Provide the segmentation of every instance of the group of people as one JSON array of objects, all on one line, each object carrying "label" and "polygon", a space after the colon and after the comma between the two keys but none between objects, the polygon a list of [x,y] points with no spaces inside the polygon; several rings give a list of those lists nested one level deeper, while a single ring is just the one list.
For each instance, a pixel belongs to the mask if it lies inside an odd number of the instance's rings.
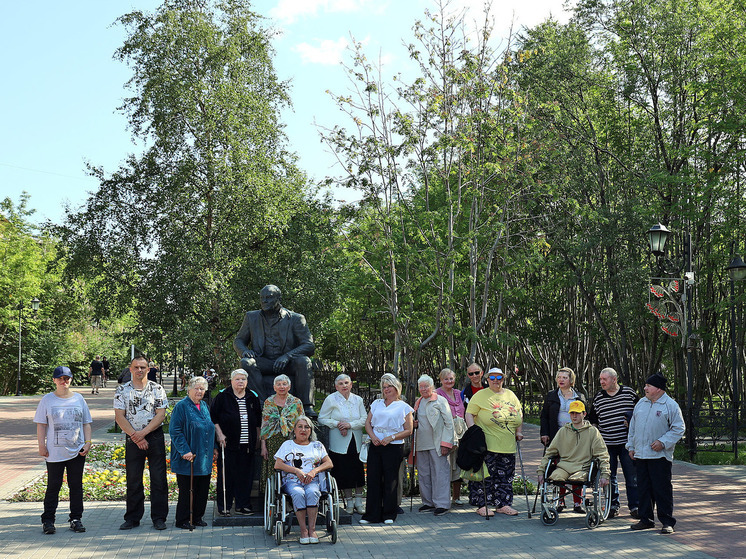
[{"label": "group of people", "polygon": [[639,521],[631,526],[633,531],[654,528],[654,506],[661,524],[661,534],[674,534],[672,467],[674,446],[684,435],[685,427],[681,410],[677,403],[666,394],[667,381],[659,372],[648,377],[644,386],[645,398],[639,398],[632,388],[618,384],[618,373],[612,368],[603,368],[599,375],[600,390],[595,394],[586,413],[586,397],[575,386],[575,374],[569,367],[558,369],[555,378],[558,387],[547,394],[541,414],[541,440],[546,450],[537,471],[540,484],[544,483],[544,471],[549,460],[556,455],[560,460],[549,478],[562,484],[558,513],[564,508],[565,481],[573,488],[574,512],[585,513],[582,503],[582,482],[586,478],[592,459],[600,459],[599,486],[612,485],[610,518],[617,516],[621,507],[617,476],[617,466],[621,465],[625,480],[627,501],[630,516]]},{"label": "group of people", "polygon": [[[317,422],[329,428],[329,449],[317,441],[313,420],[304,412],[304,403],[290,393],[291,379],[282,373],[274,378],[274,393],[263,401],[247,387],[249,378],[244,368],[231,372],[230,385],[218,393],[210,407],[203,401],[209,382],[201,376],[190,378],[186,396],[173,407],[169,427],[171,442],[170,467],[179,487],[174,526],[187,529],[208,524],[204,521],[213,463],[218,463],[217,508],[220,516],[252,514],[251,499],[257,453],[262,457],[260,485],[276,470],[282,471],[284,488],[292,498],[303,544],[318,543],[315,524],[323,484],[318,474],[329,469],[345,497],[347,512],[361,514],[360,524],[393,524],[401,510],[402,464],[406,454],[417,467],[422,504],[419,510],[440,516],[461,504],[461,472],[456,463],[455,452],[466,429],[476,424],[485,433],[484,481],[469,482],[469,502],[480,516],[499,514],[515,516],[512,485],[517,445],[522,439],[522,406],[514,393],[504,386],[508,376],[499,368],[490,368],[484,380],[482,368],[475,362],[467,367],[468,384],[462,392],[455,388],[456,374],[448,368],[439,373],[440,388],[428,374],[418,378],[419,397],[413,407],[401,399],[402,385],[392,373],[380,378],[381,396],[367,410],[361,397],[352,392],[352,379],[344,373],[335,379],[335,391],[324,400]],[[541,416],[541,441],[547,448],[544,459],[558,453],[565,462],[557,475],[571,481],[592,457],[602,457],[602,479],[613,484],[612,517],[619,512],[619,495],[616,476],[618,462],[624,471],[630,515],[640,520],[632,529],[652,528],[654,502],[665,533],[673,533],[671,466],[673,447],[683,434],[684,426],[679,406],[665,394],[666,380],[659,374],[646,379],[645,398],[639,400],[632,389],[618,385],[616,372],[608,367],[600,373],[601,390],[592,398],[587,422],[585,397],[574,386],[575,374],[565,367],[556,373],[557,388],[547,395]],[[138,356],[130,364],[131,380],[117,387],[114,402],[115,420],[126,436],[125,459],[127,485],[126,508],[121,531],[138,527],[146,510],[143,477],[146,459],[149,465],[151,518],[155,530],[167,529],[168,497],[165,439],[162,425],[169,402],[162,386],[147,378],[150,363]],[[48,484],[42,517],[43,533],[53,533],[59,491],[65,470],[70,488],[70,529],[82,533],[82,472],[91,443],[91,415],[82,396],[70,390],[72,374],[66,366],[54,370],[55,391],[42,398],[35,416],[40,454],[47,459]],[[576,501],[574,510],[582,509],[582,503]]]}]

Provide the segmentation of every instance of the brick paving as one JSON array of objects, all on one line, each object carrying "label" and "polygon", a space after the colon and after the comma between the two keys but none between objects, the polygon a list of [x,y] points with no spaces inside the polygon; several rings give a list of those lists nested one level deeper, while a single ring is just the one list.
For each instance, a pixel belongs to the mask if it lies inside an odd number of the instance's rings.
[{"label": "brick paving", "polygon": [[[488,521],[475,516],[472,507],[459,508],[442,517],[415,512],[420,503],[415,499],[414,512],[409,512],[409,500],[405,501],[405,512],[393,526],[341,526],[336,546],[323,536],[319,545],[299,546],[297,527],[279,547],[261,527],[231,526],[211,526],[190,532],[171,528],[159,533],[147,522],[133,532],[120,532],[117,528],[122,521],[123,503],[87,502],[83,520],[88,532],[76,535],[60,523],[56,535],[43,536],[40,525],[41,504],[0,501],[0,557],[28,559],[107,556],[135,558],[210,557],[311,557],[418,558],[422,557],[503,556],[526,558],[585,557],[675,558],[746,557],[746,533],[740,512],[746,508],[746,496],[742,495],[744,467],[702,467],[679,462],[674,464],[676,535],[663,536],[652,530],[633,532],[628,529],[633,520],[624,516],[608,521],[595,530],[586,530],[583,516],[564,512],[555,526],[543,526],[537,513],[527,520],[525,496],[515,496],[514,506],[522,513],[513,519],[501,515]],[[0,497],[5,499],[43,470],[43,462],[36,452],[35,433],[32,417],[39,397],[0,397]],[[121,438],[104,432],[114,419],[110,404],[114,388],[103,389],[98,397],[80,388],[94,416],[94,442]],[[537,427],[526,425],[522,452],[526,474],[533,479],[541,455]],[[65,519],[66,503],[61,503],[57,519]]]}]

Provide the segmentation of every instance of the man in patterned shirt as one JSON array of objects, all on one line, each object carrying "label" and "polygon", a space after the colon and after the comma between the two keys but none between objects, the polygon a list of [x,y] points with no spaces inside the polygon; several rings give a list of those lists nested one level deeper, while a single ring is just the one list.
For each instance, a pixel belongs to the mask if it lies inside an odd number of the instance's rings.
[{"label": "man in patterned shirt", "polygon": [[592,399],[588,419],[591,424],[597,425],[607,447],[610,458],[612,501],[609,517],[612,518],[617,515],[620,507],[617,477],[617,466],[620,462],[624,474],[628,506],[632,517],[638,519],[638,500],[635,468],[625,446],[627,441],[630,420],[636,403],[639,399],[635,391],[628,387],[619,385],[617,372],[612,368],[605,368],[600,372],[599,379],[601,388]]},{"label": "man in patterned shirt", "polygon": [[149,369],[148,361],[143,357],[135,357],[130,364],[131,380],[117,387],[114,399],[115,420],[126,436],[125,460],[127,487],[125,522],[120,526],[120,530],[128,530],[138,526],[144,513],[144,492],[143,477],[146,457],[149,465],[150,483],[151,517],[156,530],[165,530],[168,511],[168,488],[166,476],[166,466],[165,443],[162,425],[168,403],[166,393],[162,386],[146,379]]}]

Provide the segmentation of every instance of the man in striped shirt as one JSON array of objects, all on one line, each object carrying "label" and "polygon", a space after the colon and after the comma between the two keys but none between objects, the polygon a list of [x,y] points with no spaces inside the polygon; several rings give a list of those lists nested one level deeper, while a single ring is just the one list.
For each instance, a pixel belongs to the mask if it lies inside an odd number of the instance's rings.
[{"label": "man in striped shirt", "polygon": [[589,421],[597,426],[607,446],[610,458],[612,497],[612,507],[609,513],[609,518],[616,516],[620,507],[617,477],[617,464],[621,464],[625,480],[627,499],[631,517],[638,518],[638,499],[635,468],[626,448],[629,426],[629,421],[632,415],[635,405],[639,399],[635,391],[628,387],[619,385],[617,372],[611,367],[602,369],[599,376],[599,381],[601,388],[592,399],[588,416]]}]

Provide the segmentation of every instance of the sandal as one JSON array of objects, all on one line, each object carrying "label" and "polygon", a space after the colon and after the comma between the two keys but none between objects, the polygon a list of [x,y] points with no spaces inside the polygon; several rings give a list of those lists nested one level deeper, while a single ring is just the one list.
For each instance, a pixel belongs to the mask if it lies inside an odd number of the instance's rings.
[{"label": "sandal", "polygon": [[484,507],[480,507],[475,511],[478,515],[482,517],[486,517],[488,516],[493,517],[495,513],[493,513]]},{"label": "sandal", "polygon": [[507,505],[495,510],[496,513],[503,514],[510,516],[516,516],[519,514],[518,511]]}]

